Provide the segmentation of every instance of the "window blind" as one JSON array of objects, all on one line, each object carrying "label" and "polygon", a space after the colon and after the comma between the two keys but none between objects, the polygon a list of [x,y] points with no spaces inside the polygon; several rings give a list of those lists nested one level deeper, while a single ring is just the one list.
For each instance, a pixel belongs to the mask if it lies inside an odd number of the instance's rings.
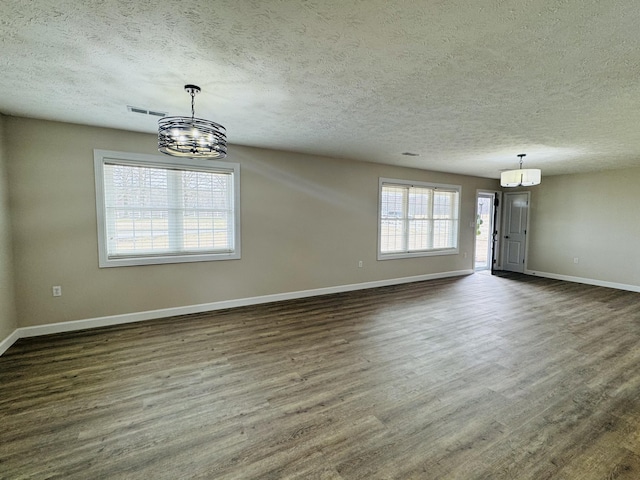
[{"label": "window blind", "polygon": [[109,258],[148,255],[185,254],[209,252],[230,252],[233,246],[233,189],[232,174],[113,164],[108,163],[104,165],[105,208]]},{"label": "window blind", "polygon": [[[236,180],[237,168],[219,168],[203,165],[201,161],[173,163],[169,161],[135,160],[141,156],[131,154],[132,160],[123,155],[104,155],[96,161],[98,191],[102,192],[101,198],[97,198],[102,230],[101,262],[108,266],[107,262],[145,259],[149,261],[122,264],[159,263],[224,259],[224,255],[234,255],[237,248],[237,184]],[[164,261],[152,261],[163,257]]]},{"label": "window blind", "polygon": [[380,196],[379,250],[381,254],[394,254],[448,250],[458,248],[459,201],[460,193],[459,187],[432,186],[428,184],[417,185],[413,184],[396,184],[382,181]]}]

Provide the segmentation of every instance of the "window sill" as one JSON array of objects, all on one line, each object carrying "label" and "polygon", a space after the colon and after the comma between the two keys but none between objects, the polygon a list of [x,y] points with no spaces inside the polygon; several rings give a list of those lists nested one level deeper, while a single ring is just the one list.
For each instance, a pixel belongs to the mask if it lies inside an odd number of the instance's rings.
[{"label": "window sill", "polygon": [[111,258],[109,259],[99,258],[99,268],[134,266],[145,265],[170,264],[200,262],[231,260],[242,258],[238,251],[233,253],[207,254],[179,255],[153,256],[145,257],[131,257]]},{"label": "window sill", "polygon": [[407,252],[389,253],[382,253],[378,252],[377,260],[388,260],[408,258],[425,257],[431,256],[454,255],[459,254],[459,248],[453,249],[443,249],[424,251]]}]

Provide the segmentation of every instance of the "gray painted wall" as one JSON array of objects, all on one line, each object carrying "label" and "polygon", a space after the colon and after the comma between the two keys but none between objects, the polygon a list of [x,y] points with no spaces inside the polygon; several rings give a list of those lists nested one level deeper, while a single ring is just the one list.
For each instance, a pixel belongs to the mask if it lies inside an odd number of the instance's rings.
[{"label": "gray painted wall", "polygon": [[6,172],[6,167],[8,158],[5,152],[4,138],[4,132],[6,117],[0,115],[0,342],[8,336],[16,329],[17,323],[14,296],[14,283],[13,258],[9,209],[9,201],[8,182]]},{"label": "gray painted wall", "polygon": [[[176,307],[436,273],[471,269],[474,237],[475,201],[476,190],[497,188],[497,180],[487,179],[231,145],[228,160],[241,163],[242,260],[98,269],[98,261],[93,162],[93,149],[100,149],[157,154],[157,139],[155,135],[13,117],[6,117],[6,147],[10,160],[8,167],[11,190],[15,267],[16,302],[20,327]],[[385,177],[462,185],[462,211],[459,255],[376,261],[378,177]],[[51,294],[52,285],[62,285],[63,296],[55,299]],[[358,260],[365,262],[363,268],[358,268]]]},{"label": "gray painted wall", "polygon": [[[156,154],[155,135],[12,117],[0,117],[0,199],[0,341],[19,327],[184,306],[472,268],[473,228],[476,189],[491,190],[499,187],[495,180],[231,145],[229,160],[241,163],[242,260],[98,269],[93,160],[93,148]],[[542,178],[542,185],[531,188],[531,201],[528,270],[640,286],[640,254],[637,247],[640,233],[636,203],[640,168]],[[378,177],[398,178],[462,185],[462,211],[459,255],[376,261]],[[51,294],[51,285],[62,285],[63,296],[55,299]],[[356,267],[359,260],[364,262],[364,268]]]},{"label": "gray painted wall", "polygon": [[[528,270],[596,280],[640,287],[640,223],[639,200],[640,168],[623,169],[580,174],[544,177],[540,185],[531,189],[531,201]],[[579,264],[573,263],[577,256]]]}]

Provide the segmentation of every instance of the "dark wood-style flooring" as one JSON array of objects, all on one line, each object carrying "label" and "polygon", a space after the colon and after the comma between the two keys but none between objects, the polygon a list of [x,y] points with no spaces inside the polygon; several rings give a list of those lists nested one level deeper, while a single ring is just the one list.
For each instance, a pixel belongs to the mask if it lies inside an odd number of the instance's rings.
[{"label": "dark wood-style flooring", "polygon": [[101,329],[20,340],[0,358],[0,478],[9,479],[481,479],[640,479],[640,294],[514,274],[497,277],[477,273],[467,277],[438,280],[145,322]]}]

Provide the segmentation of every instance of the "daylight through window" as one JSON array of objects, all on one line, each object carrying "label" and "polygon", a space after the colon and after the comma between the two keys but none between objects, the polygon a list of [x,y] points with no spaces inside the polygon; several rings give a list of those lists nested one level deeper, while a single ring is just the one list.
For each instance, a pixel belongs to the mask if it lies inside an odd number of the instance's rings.
[{"label": "daylight through window", "polygon": [[239,170],[238,164],[213,162],[209,160],[177,159],[166,160],[160,157],[96,151],[96,186],[98,205],[100,252],[100,266],[137,265],[142,264],[187,262],[239,258],[237,191]]},{"label": "daylight through window", "polygon": [[389,179],[380,179],[379,231],[379,259],[398,258],[410,256],[452,254],[458,252],[459,210],[461,186],[431,184]]}]

